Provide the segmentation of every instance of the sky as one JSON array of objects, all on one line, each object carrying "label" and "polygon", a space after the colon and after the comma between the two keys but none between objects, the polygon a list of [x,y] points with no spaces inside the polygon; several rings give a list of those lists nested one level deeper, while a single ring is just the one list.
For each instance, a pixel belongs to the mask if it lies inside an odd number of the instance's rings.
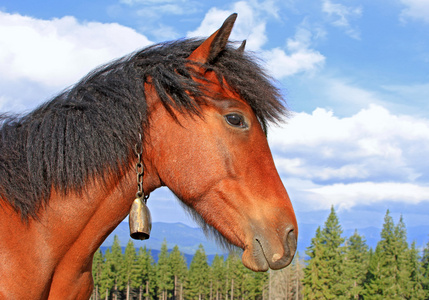
[{"label": "sky", "polygon": [[[387,208],[396,222],[402,214],[407,227],[429,226],[429,0],[423,0],[265,0],[228,1],[172,0],[86,0],[60,1],[0,0],[0,112],[26,113],[74,83],[95,67],[154,43],[188,37],[205,37],[218,29],[226,17],[235,11],[239,15],[231,36],[234,41],[247,40],[246,50],[253,51],[281,90],[291,114],[280,126],[271,126],[268,137],[276,165],[293,203],[299,224],[322,225],[329,213],[330,207],[334,206],[344,229],[381,227]],[[149,204],[154,222],[181,222],[196,227],[170,192],[165,188],[152,193]]]}]

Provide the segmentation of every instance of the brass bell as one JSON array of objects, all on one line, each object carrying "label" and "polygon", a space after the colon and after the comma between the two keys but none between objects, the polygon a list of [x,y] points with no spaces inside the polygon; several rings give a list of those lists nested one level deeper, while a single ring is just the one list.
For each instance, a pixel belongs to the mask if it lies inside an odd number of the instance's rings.
[{"label": "brass bell", "polygon": [[142,197],[139,197],[134,200],[129,215],[129,220],[130,234],[131,238],[140,240],[144,240],[149,239],[152,226],[151,215],[149,210]]}]

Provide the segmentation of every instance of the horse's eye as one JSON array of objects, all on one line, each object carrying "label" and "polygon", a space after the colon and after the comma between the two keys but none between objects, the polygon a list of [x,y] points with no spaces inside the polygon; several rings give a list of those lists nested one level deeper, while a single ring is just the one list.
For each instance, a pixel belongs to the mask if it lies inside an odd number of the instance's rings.
[{"label": "horse's eye", "polygon": [[239,115],[240,114],[232,113],[234,114],[229,114],[225,116],[225,118],[228,124],[235,127],[246,128],[247,128],[247,125],[245,121],[243,116]]}]

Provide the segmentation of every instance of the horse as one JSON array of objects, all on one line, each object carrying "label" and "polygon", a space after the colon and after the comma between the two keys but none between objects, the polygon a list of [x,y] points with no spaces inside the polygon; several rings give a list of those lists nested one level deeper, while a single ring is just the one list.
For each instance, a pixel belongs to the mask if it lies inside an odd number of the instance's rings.
[{"label": "horse", "polygon": [[17,115],[3,114],[0,123],[0,299],[89,299],[93,288],[92,269],[93,255],[105,239],[129,213],[136,189],[136,164],[142,164],[141,189],[146,196],[160,186],[167,186],[201,223],[204,229],[214,234],[225,243],[242,249],[242,264],[254,271],[283,268],[290,263],[296,250],[298,227],[290,199],[275,166],[267,141],[268,125],[279,122],[288,113],[280,92],[252,55],[245,50],[245,41],[238,47],[228,40],[237,16],[233,13],[214,34],[205,39],[185,39],[153,45],[98,68],[75,84],[27,114]]}]

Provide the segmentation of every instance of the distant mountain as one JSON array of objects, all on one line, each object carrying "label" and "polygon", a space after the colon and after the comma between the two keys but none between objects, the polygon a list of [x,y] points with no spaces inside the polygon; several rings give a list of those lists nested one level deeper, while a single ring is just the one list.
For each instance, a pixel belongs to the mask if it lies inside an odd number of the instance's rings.
[{"label": "distant mountain", "polygon": [[[134,240],[134,244],[137,248],[146,246],[148,249],[152,249],[153,254],[155,258],[164,240],[166,240],[168,249],[172,249],[177,244],[180,251],[184,253],[189,263],[192,256],[198,248],[201,243],[206,253],[209,257],[209,262],[213,258],[215,254],[223,255],[227,255],[227,251],[218,246],[214,241],[206,238],[201,228],[194,228],[181,223],[167,223],[155,222],[153,225],[150,239],[145,241],[140,241]],[[300,224],[299,229],[298,246],[298,250],[301,256],[304,256],[305,250],[310,244],[318,225],[312,224]],[[425,246],[429,239],[429,225],[427,226],[420,226],[407,228],[408,238],[409,243],[416,241],[417,247],[421,248]],[[129,233],[129,226],[127,222],[122,222],[105,241],[102,245],[102,249],[111,246],[113,242],[114,235],[118,236],[121,246],[125,247],[130,238]],[[358,233],[364,236],[369,247],[375,248],[376,244],[380,239],[381,228],[371,227],[358,229]],[[354,233],[354,229],[348,229],[343,231],[343,237],[348,238]]]},{"label": "distant mountain", "polygon": [[[223,254],[227,253],[227,251],[222,249],[213,241],[206,238],[201,228],[193,228],[181,223],[169,223],[155,222],[152,226],[151,237],[146,241],[134,240],[134,244],[137,248],[146,246],[148,249],[159,250],[164,240],[166,240],[168,249],[172,249],[176,245],[178,245],[180,251],[184,253],[193,255],[198,248],[200,244],[203,244],[206,255]],[[102,247],[110,247],[113,243],[114,235],[117,235],[120,241],[121,246],[125,247],[130,239],[129,230],[129,224],[126,222],[122,222],[107,238],[102,245]]]}]

